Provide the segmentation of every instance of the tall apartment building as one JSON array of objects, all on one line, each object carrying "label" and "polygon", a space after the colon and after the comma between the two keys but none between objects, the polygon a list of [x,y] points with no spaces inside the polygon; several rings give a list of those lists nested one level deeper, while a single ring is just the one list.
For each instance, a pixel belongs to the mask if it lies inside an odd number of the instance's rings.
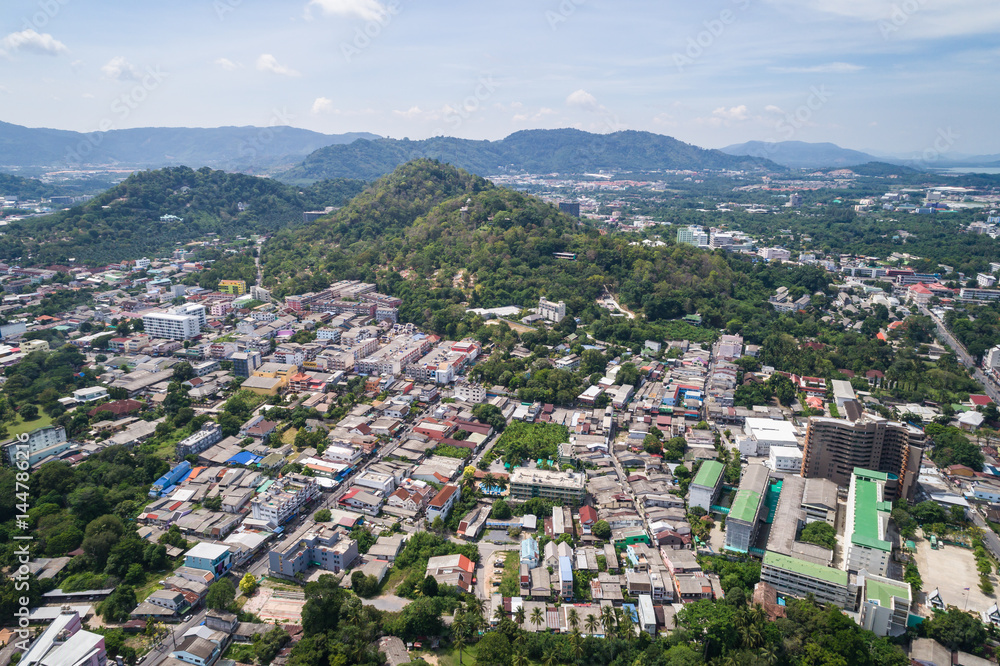
[{"label": "tall apartment building", "polygon": [[205,306],[196,304],[185,304],[170,309],[165,312],[153,312],[143,316],[143,323],[146,334],[154,338],[160,338],[180,340],[188,340],[199,335],[202,328],[207,326],[207,319]]},{"label": "tall apartment building", "polygon": [[847,503],[844,535],[848,543],[846,556],[843,563],[845,570],[857,572],[864,570],[880,576],[886,576],[893,546],[885,537],[892,507],[891,502],[885,500],[884,491],[888,478],[888,474],[857,468],[852,474]]},{"label": "tall apartment building", "polygon": [[801,475],[807,478],[826,478],[842,486],[849,486],[855,467],[886,473],[885,495],[887,500],[901,498],[910,499],[916,485],[923,453],[925,434],[913,426],[865,415],[857,421],[817,417],[811,418],[807,430]]},{"label": "tall apartment building", "polygon": [[701,227],[695,226],[680,227],[677,232],[676,242],[679,244],[686,244],[698,247],[704,247],[709,245],[709,236]]},{"label": "tall apartment building", "polygon": [[765,500],[768,488],[769,470],[762,465],[750,465],[744,474],[726,520],[726,530],[725,549],[746,553],[754,545],[765,506]]},{"label": "tall apartment building", "polygon": [[[16,466],[18,461],[27,461],[29,466],[33,466],[38,462],[51,455],[56,455],[68,449],[72,444],[67,439],[65,428],[61,426],[50,426],[37,429],[29,433],[27,441],[22,443],[16,438],[3,445],[3,453],[5,462],[9,465]],[[18,456],[19,451],[24,452]]]},{"label": "tall apartment building", "polygon": [[521,467],[514,470],[510,477],[510,498],[515,501],[526,501],[534,497],[541,497],[569,503],[577,504],[581,503],[585,495],[586,475],[581,473],[548,471]]},{"label": "tall apartment building", "polygon": [[319,495],[320,490],[315,478],[293,473],[277,481],[270,487],[265,495],[259,496],[251,502],[252,513],[253,519],[268,521],[280,526],[296,515],[302,507]]},{"label": "tall apartment building", "polygon": [[555,302],[549,301],[544,298],[540,298],[538,308],[539,314],[546,320],[558,323],[566,316],[566,309],[564,301]]},{"label": "tall apartment building", "polygon": [[262,364],[262,358],[260,352],[254,351],[248,351],[246,352],[237,352],[232,354],[229,358],[233,365],[233,372],[235,376],[247,378],[251,376]]}]

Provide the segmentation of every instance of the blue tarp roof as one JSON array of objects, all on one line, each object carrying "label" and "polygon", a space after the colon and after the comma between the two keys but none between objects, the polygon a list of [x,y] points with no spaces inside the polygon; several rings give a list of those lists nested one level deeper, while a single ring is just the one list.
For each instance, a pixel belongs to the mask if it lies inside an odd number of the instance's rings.
[{"label": "blue tarp roof", "polygon": [[241,451],[226,461],[227,464],[235,464],[246,465],[255,464],[263,458],[247,451]]}]

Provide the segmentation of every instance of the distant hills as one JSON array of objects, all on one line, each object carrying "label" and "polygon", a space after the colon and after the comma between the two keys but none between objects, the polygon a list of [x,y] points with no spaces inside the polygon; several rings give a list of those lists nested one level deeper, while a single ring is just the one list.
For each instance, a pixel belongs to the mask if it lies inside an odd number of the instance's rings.
[{"label": "distant hills", "polygon": [[11,222],[0,239],[0,260],[7,262],[18,261],[23,265],[66,264],[71,257],[81,264],[95,265],[148,256],[162,256],[178,245],[210,233],[226,239],[258,233],[271,233],[301,221],[303,211],[343,205],[363,190],[364,182],[351,180],[321,181],[307,188],[294,187],[271,179],[202,168],[196,171],[183,166],[137,172],[118,185],[96,196],[85,204],[49,215]]},{"label": "distant hills", "polygon": [[115,165],[139,168],[156,168],[179,165],[198,167],[207,166],[235,171],[263,171],[277,166],[286,167],[292,166],[319,148],[333,144],[349,143],[358,139],[376,139],[377,135],[363,132],[329,135],[292,127],[142,128],[85,133],[43,128],[30,128],[0,121],[0,169],[37,167],[72,169],[82,166]]},{"label": "distant hills", "polygon": [[751,141],[724,147],[720,151],[735,156],[746,156],[769,159],[788,168],[804,168],[845,167],[879,161],[879,158],[863,152],[842,148],[832,143],[810,143],[799,141],[767,142],[758,141]]},{"label": "distant hills", "polygon": [[687,144],[668,136],[636,131],[625,131],[608,134],[595,134],[573,129],[519,131],[499,141],[482,141],[443,137],[416,141],[391,139],[359,140],[352,143],[326,146],[309,155],[303,162],[279,177],[294,182],[305,182],[326,178],[347,177],[371,180],[391,172],[400,165],[418,158],[436,159],[476,174],[491,175],[509,171],[519,172],[579,174],[601,170],[636,171],[725,169],[740,170],[783,170],[776,162],[752,156],[736,156]]}]

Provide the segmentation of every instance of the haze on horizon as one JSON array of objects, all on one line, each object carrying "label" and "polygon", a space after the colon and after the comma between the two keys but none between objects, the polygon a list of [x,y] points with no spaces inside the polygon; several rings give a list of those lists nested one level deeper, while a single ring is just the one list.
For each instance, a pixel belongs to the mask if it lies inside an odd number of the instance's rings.
[{"label": "haze on horizon", "polygon": [[624,0],[512,0],[504,3],[418,2],[411,0],[298,0],[278,3],[259,0],[158,0],[130,5],[128,12],[107,0],[11,0],[3,4],[0,37],[0,120],[28,126],[87,131],[155,126],[290,125],[327,133],[366,131],[402,139],[443,135],[496,140],[521,129],[571,127],[600,133],[624,129],[648,130],[712,149],[749,140],[829,141],[850,148],[885,154],[919,153],[949,135],[947,151],[957,154],[1000,153],[994,110],[1000,101],[994,73],[1000,49],[1000,5],[993,0],[727,0],[705,4]]}]

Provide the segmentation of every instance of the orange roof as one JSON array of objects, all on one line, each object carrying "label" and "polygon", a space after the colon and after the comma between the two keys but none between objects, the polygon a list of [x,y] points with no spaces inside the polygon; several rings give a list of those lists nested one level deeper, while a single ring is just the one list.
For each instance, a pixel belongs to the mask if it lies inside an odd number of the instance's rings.
[{"label": "orange roof", "polygon": [[885,341],[887,341],[887,337],[884,331],[880,331],[877,335],[876,337],[880,340]]}]

